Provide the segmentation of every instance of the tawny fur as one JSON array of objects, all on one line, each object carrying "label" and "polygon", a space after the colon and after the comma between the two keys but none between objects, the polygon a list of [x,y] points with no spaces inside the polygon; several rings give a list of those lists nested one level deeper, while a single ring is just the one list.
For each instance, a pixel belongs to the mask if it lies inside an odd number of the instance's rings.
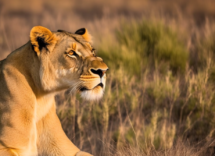
[{"label": "tawny fur", "polygon": [[[64,32],[52,32],[46,28],[39,26],[32,28],[30,35],[30,41],[26,44],[13,52],[4,60],[0,62],[0,147],[0,156],[85,156],[90,156],[90,154],[83,152],[70,141],[65,134],[61,126],[61,124],[56,114],[55,102],[54,97],[57,92],[69,89],[76,91],[81,92],[83,98],[86,98],[90,100],[99,98],[103,95],[104,88],[97,85],[101,83],[105,86],[106,74],[101,77],[90,69],[106,71],[108,69],[106,64],[102,60],[102,59],[93,55],[91,49],[87,45],[89,41],[84,39],[86,34],[81,35]],[[75,49],[80,56],[74,56],[67,55],[67,50],[72,48]],[[41,48],[37,40],[38,37],[43,38],[45,47]],[[80,88],[88,88],[84,90]]]}]

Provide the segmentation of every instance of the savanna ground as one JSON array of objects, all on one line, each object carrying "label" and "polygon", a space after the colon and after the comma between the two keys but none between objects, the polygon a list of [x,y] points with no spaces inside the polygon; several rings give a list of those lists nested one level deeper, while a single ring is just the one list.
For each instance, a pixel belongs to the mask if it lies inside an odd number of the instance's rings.
[{"label": "savanna ground", "polygon": [[215,2],[211,0],[179,0],[175,1],[167,0],[111,0],[107,1],[91,0],[60,1],[54,0],[38,1],[20,0],[0,0],[0,59],[4,58],[12,51],[26,43],[29,39],[29,32],[34,25],[42,25],[54,31],[62,29],[73,32],[82,27],[86,27],[93,36],[97,54],[103,58],[110,68],[107,75],[107,85],[104,97],[101,101],[93,102],[84,101],[77,95],[71,95],[66,92],[56,96],[57,106],[57,112],[67,136],[80,148],[97,156],[137,156],[141,155],[154,156],[206,156],[215,155],[215,31]]}]

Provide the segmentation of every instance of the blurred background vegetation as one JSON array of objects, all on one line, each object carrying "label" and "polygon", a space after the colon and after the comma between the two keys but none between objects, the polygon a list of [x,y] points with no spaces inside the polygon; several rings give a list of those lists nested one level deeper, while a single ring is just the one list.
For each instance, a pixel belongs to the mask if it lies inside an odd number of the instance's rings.
[{"label": "blurred background vegetation", "polygon": [[107,75],[107,85],[103,100],[96,102],[83,101],[78,95],[71,95],[66,92],[56,96],[57,112],[67,136],[80,148],[97,156],[108,156],[112,155],[121,156],[137,156],[142,155],[155,156],[159,155],[172,156],[202,156],[215,154],[215,67],[215,4],[214,0],[113,0],[106,1],[96,0],[59,0],[0,0],[0,59],[4,58],[12,51],[26,43],[29,39],[29,32],[34,25],[42,25],[54,31],[62,29],[73,32],[82,27],[86,27],[94,37],[94,42],[98,55],[102,57],[110,69]]}]

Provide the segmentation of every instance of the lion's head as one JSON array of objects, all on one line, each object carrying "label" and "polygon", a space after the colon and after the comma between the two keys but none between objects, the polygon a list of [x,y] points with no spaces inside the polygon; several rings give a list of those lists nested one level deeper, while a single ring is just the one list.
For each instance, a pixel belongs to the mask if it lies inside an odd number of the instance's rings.
[{"label": "lion's head", "polygon": [[49,92],[56,91],[69,88],[72,90],[80,92],[82,97],[89,100],[98,99],[102,97],[105,86],[106,76],[106,72],[108,69],[107,65],[103,62],[102,58],[96,56],[95,50],[91,44],[91,37],[85,28],[80,29],[73,33],[68,32],[60,30],[56,32],[51,32],[48,28],[37,26],[33,27],[30,33],[30,39],[33,49],[35,52],[40,64],[39,67],[39,72],[40,82],[42,87],[44,91]]}]

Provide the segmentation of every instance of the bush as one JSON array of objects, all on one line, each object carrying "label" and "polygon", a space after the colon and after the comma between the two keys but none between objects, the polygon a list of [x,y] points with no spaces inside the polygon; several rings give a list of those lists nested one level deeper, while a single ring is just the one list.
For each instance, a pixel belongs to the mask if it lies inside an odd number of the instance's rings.
[{"label": "bush", "polygon": [[174,74],[179,73],[184,73],[188,62],[188,52],[183,43],[179,39],[178,34],[163,24],[158,22],[157,23],[145,21],[141,21],[143,22],[124,25],[121,29],[116,32],[117,43],[110,45],[110,48],[103,48],[102,44],[99,50],[99,54],[112,66],[117,69],[122,68],[132,75],[136,74],[136,75],[140,76],[142,72],[148,68],[153,69],[158,69],[162,73],[166,74],[170,69]]}]

